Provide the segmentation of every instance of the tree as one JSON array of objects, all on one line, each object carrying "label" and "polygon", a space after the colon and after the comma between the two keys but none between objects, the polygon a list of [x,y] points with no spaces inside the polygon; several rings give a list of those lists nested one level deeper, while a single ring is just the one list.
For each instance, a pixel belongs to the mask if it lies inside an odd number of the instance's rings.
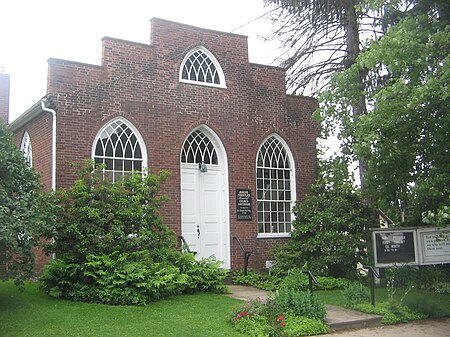
[{"label": "tree", "polygon": [[362,2],[358,0],[341,0],[337,1],[323,0],[304,1],[300,0],[266,0],[266,4],[274,4],[279,6],[277,13],[272,19],[278,27],[269,38],[274,39],[280,39],[283,45],[287,50],[284,56],[288,55],[281,64],[288,70],[288,89],[294,93],[302,93],[307,89],[314,92],[327,82],[328,77],[337,71],[345,69],[354,62],[359,52],[360,15],[357,11],[357,5]]},{"label": "tree", "polygon": [[[449,68],[450,26],[436,11],[413,11],[410,15],[390,27],[381,39],[370,44],[353,66],[335,77],[329,90],[324,92],[322,98],[323,106],[322,115],[329,126],[338,119],[342,123],[341,135],[343,139],[352,138],[351,142],[343,143],[348,152],[354,153],[357,157],[367,159],[367,170],[364,177],[368,192],[377,206],[389,211],[392,218],[401,221],[398,203],[406,206],[407,213],[406,222],[412,225],[422,225],[422,213],[448,206],[450,191],[450,110],[448,105],[450,72]],[[355,102],[361,94],[360,89],[349,84],[357,80],[362,70],[367,73],[365,96],[371,105],[371,112],[354,120],[347,106]]]},{"label": "tree", "polygon": [[309,269],[318,274],[339,277],[355,278],[357,274],[356,270],[358,262],[363,264],[367,259],[366,250],[367,244],[368,228],[372,226],[370,209],[365,206],[361,197],[353,188],[346,162],[338,158],[321,162],[319,179],[312,185],[310,194],[293,209],[296,217],[293,223],[294,230],[291,235],[291,239],[284,245],[277,248],[275,256],[278,267],[283,270],[288,270],[292,268],[304,268]]},{"label": "tree", "polygon": [[31,168],[22,154],[12,141],[12,135],[7,129],[4,123],[0,121],[0,278],[4,280],[15,278],[17,284],[33,275],[34,257],[32,250],[34,242],[32,235],[34,227],[41,222],[39,207],[40,201],[39,191],[41,187],[38,174]]}]

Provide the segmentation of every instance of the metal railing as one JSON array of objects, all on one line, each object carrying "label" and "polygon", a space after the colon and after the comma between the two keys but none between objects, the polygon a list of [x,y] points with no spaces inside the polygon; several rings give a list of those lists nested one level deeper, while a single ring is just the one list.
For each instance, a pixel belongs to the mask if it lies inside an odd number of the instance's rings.
[{"label": "metal railing", "polygon": [[181,241],[181,251],[186,251],[195,255],[196,254],[198,253],[194,251],[191,251],[191,250],[188,243],[187,242],[184,237],[185,236],[179,236],[179,238]]},{"label": "metal railing", "polygon": [[233,239],[236,240],[236,241],[243,252],[244,254],[244,275],[247,275],[248,263],[248,261],[251,255],[252,255],[252,251],[246,251],[244,247],[241,240],[236,236],[234,236]]},{"label": "metal railing", "polygon": [[369,270],[369,276],[371,283],[371,302],[372,306],[375,306],[375,277],[378,278],[380,278],[380,276],[375,269],[371,266],[364,266],[362,267]]},{"label": "metal railing", "polygon": [[310,270],[303,270],[303,273],[308,274],[309,278],[309,290],[312,295],[313,291],[313,283],[316,284],[318,284],[318,282],[316,278],[314,276]]}]

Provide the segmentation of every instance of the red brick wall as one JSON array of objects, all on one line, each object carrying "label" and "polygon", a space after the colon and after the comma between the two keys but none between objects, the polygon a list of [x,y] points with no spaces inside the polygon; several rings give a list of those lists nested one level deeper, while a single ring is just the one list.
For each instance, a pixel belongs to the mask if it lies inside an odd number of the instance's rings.
[{"label": "red brick wall", "polygon": [[[247,248],[255,252],[249,260],[252,267],[262,267],[270,257],[269,248],[283,242],[287,239],[257,239],[256,210],[256,156],[260,145],[269,134],[276,133],[286,141],[294,157],[296,170],[297,197],[301,199],[316,175],[316,148],[317,124],[311,120],[311,113],[317,108],[317,102],[311,98],[287,96],[285,92],[285,72],[280,68],[252,64],[248,63],[247,37],[239,35],[206,30],[153,18],[151,29],[151,44],[147,45],[109,38],[103,38],[102,65],[97,66],[55,59],[49,59],[48,93],[54,103],[57,114],[57,187],[68,187],[75,179],[70,163],[90,158],[94,139],[100,128],[108,121],[118,116],[124,116],[139,130],[147,147],[149,168],[152,173],[163,169],[172,172],[162,191],[171,197],[162,211],[166,223],[177,232],[181,233],[180,162],[180,150],[187,135],[197,126],[203,124],[208,126],[220,137],[228,157],[231,259],[233,268],[242,267],[242,254],[232,237],[238,234]],[[216,57],[224,72],[227,89],[188,84],[179,82],[179,70],[182,61],[187,52],[200,45],[204,46]],[[254,221],[236,221],[235,190],[239,189],[252,189]],[[34,161],[35,143],[32,136]]]},{"label": "red brick wall", "polygon": [[[51,169],[52,119],[52,115],[48,112],[44,112],[29,122],[24,126],[14,132],[14,141],[18,148],[20,147],[25,130],[29,134],[32,148],[32,160],[33,168],[41,174],[41,181],[44,186],[44,190],[51,191]],[[37,248],[32,250],[35,254],[35,272],[38,276],[41,272],[43,267],[50,259],[42,250]]]}]

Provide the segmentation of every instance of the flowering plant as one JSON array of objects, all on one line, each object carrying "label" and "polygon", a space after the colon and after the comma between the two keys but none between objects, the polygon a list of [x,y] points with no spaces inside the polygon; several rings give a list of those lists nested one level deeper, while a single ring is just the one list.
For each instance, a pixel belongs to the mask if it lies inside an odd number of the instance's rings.
[{"label": "flowering plant", "polygon": [[285,318],[282,314],[281,316],[279,316],[277,320],[281,326],[285,326],[286,325]]}]

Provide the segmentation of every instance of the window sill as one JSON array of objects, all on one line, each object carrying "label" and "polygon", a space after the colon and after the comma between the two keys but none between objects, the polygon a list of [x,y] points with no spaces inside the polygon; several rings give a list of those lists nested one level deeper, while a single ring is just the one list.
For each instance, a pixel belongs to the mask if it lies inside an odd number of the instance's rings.
[{"label": "window sill", "polygon": [[291,233],[275,233],[273,234],[259,234],[257,235],[257,239],[266,239],[283,238],[289,238],[291,237]]}]

